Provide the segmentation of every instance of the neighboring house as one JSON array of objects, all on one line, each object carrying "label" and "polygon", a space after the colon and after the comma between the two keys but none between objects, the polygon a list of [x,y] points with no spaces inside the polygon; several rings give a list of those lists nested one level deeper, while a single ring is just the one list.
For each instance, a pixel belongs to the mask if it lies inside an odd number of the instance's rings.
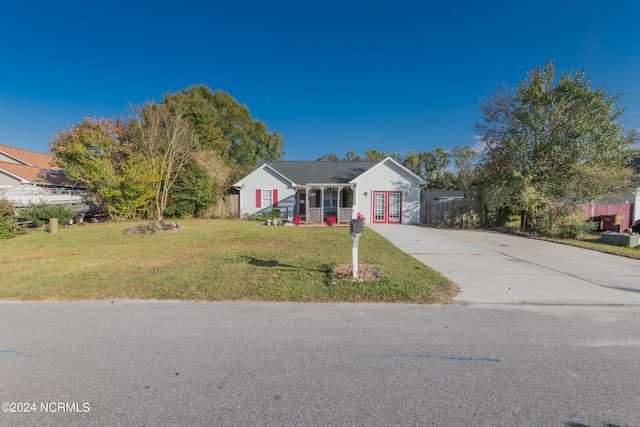
[{"label": "neighboring house", "polygon": [[[625,198],[625,201],[634,204],[633,211],[633,217],[631,223],[632,225],[635,220],[640,220],[640,187],[637,187],[635,193],[628,194]],[[635,168],[636,173],[640,178],[640,158],[638,158],[633,161]]]},{"label": "neighboring house", "polygon": [[53,163],[53,156],[49,155],[2,145],[0,145],[0,190],[16,187],[26,184],[34,184],[45,187],[56,188],[77,188],[79,184],[68,179],[62,170]]},{"label": "neighboring house", "polygon": [[338,223],[348,223],[352,218],[353,209],[363,214],[367,222],[378,223],[420,223],[420,186],[427,182],[391,158],[387,158],[379,162],[349,161],[326,162],[322,161],[284,161],[262,162],[256,165],[248,175],[234,185],[240,192],[240,216],[266,213],[276,208],[280,210],[283,218],[290,219],[299,214],[306,223],[323,223],[329,214],[335,215]]}]

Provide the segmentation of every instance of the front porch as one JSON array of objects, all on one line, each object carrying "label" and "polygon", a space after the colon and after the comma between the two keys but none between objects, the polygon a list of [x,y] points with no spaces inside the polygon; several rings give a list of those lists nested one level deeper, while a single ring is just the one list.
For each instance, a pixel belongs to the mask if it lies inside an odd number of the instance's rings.
[{"label": "front porch", "polygon": [[298,190],[296,198],[297,200],[297,211],[307,225],[318,224],[324,224],[328,215],[334,215],[336,218],[336,224],[349,224],[352,218],[355,190],[356,184],[309,184]]}]

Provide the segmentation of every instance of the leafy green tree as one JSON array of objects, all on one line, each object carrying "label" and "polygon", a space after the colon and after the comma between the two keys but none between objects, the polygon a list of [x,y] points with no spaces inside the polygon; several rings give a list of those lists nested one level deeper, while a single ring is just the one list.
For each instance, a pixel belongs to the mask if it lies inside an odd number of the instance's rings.
[{"label": "leafy green tree", "polygon": [[456,183],[456,188],[459,190],[465,191],[465,195],[468,197],[472,195],[472,190],[475,174],[475,166],[478,155],[470,145],[462,147],[458,145],[450,151],[450,152],[454,165],[454,171]]},{"label": "leafy green tree", "polygon": [[354,151],[350,151],[346,153],[344,158],[341,160],[346,161],[360,161],[361,159]]},{"label": "leafy green tree", "polygon": [[501,88],[479,106],[484,120],[476,124],[475,129],[486,146],[481,158],[483,198],[489,209],[522,213],[523,222],[535,216],[536,210],[545,209],[553,202],[571,203],[583,200],[599,200],[604,198],[615,188],[622,189],[630,186],[633,172],[629,167],[630,161],[638,153],[632,148],[637,140],[637,134],[625,130],[621,117],[625,109],[619,106],[621,95],[611,95],[602,88],[592,89],[590,80],[585,78],[584,70],[557,75],[553,62],[548,62],[545,66],[537,67],[515,89]]},{"label": "leafy green tree", "polygon": [[130,138],[135,143],[137,150],[144,158],[156,178],[153,186],[154,196],[155,217],[160,221],[163,217],[164,211],[169,205],[169,196],[175,183],[193,159],[195,151],[198,145],[198,137],[185,116],[186,106],[181,102],[157,104],[152,101],[143,106],[137,106],[131,107],[135,115],[130,124]]},{"label": "leafy green tree", "polygon": [[428,189],[433,190],[449,190],[456,187],[452,182],[451,176],[445,175],[450,162],[451,154],[442,148],[438,148],[433,150],[423,151],[418,155],[422,172],[422,176],[428,181]]},{"label": "leafy green tree", "polygon": [[375,149],[371,148],[364,152],[365,155],[363,159],[365,161],[380,161],[387,157],[385,153],[382,153]]},{"label": "leafy green tree", "polygon": [[152,184],[156,179],[156,170],[140,156],[135,154],[135,148],[129,138],[127,122],[121,119],[96,119],[87,117],[79,124],[57,133],[51,142],[49,149],[55,155],[58,165],[63,168],[70,179],[84,182],[90,190],[96,193],[107,214],[114,218],[125,219],[135,217],[147,210],[153,199]]},{"label": "leafy green tree", "polygon": [[402,163],[405,167],[417,175],[422,176],[421,163],[419,154],[413,152],[413,151],[409,150]]},{"label": "leafy green tree", "polygon": [[171,194],[171,202],[165,212],[165,216],[182,218],[187,217],[202,217],[220,198],[223,192],[227,176],[224,163],[211,152],[200,152],[188,166],[185,171],[177,180]]},{"label": "leafy green tree", "polygon": [[321,157],[316,159],[316,161],[340,161],[340,158],[334,153],[327,153]]},{"label": "leafy green tree", "polygon": [[176,108],[180,108],[184,110],[184,117],[191,126],[198,137],[197,145],[199,150],[212,151],[216,153],[219,157],[226,157],[230,142],[225,136],[223,131],[219,126],[220,123],[218,111],[214,102],[214,95],[208,87],[204,85],[198,85],[174,94],[169,93],[163,96],[163,103],[168,104],[170,109]]},{"label": "leafy green tree", "polygon": [[284,154],[284,137],[276,131],[270,132],[265,123],[253,119],[247,106],[239,104],[232,96],[223,91],[212,91],[207,85],[196,85],[177,93],[163,95],[164,102],[170,104],[175,101],[185,109],[184,116],[192,126],[194,131],[198,136],[198,149],[215,152],[218,157],[229,163],[237,166],[236,171],[231,174],[230,179],[235,180],[241,175],[247,172],[259,161],[268,161],[281,160]]}]

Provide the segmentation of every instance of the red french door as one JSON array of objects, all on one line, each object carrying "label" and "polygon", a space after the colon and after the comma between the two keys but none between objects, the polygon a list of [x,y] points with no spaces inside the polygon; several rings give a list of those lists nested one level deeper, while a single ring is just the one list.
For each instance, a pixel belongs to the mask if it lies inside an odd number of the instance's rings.
[{"label": "red french door", "polygon": [[401,223],[402,193],[393,191],[373,191],[373,223]]}]

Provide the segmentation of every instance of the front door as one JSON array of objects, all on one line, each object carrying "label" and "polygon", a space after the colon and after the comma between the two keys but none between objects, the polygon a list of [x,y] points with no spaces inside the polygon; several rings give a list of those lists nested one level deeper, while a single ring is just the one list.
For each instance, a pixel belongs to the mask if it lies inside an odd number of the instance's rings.
[{"label": "front door", "polygon": [[386,191],[373,191],[373,223],[401,223],[401,208],[402,204],[401,197],[402,192]]},{"label": "front door", "polygon": [[306,192],[302,191],[298,192],[299,204],[299,215],[306,218]]}]

